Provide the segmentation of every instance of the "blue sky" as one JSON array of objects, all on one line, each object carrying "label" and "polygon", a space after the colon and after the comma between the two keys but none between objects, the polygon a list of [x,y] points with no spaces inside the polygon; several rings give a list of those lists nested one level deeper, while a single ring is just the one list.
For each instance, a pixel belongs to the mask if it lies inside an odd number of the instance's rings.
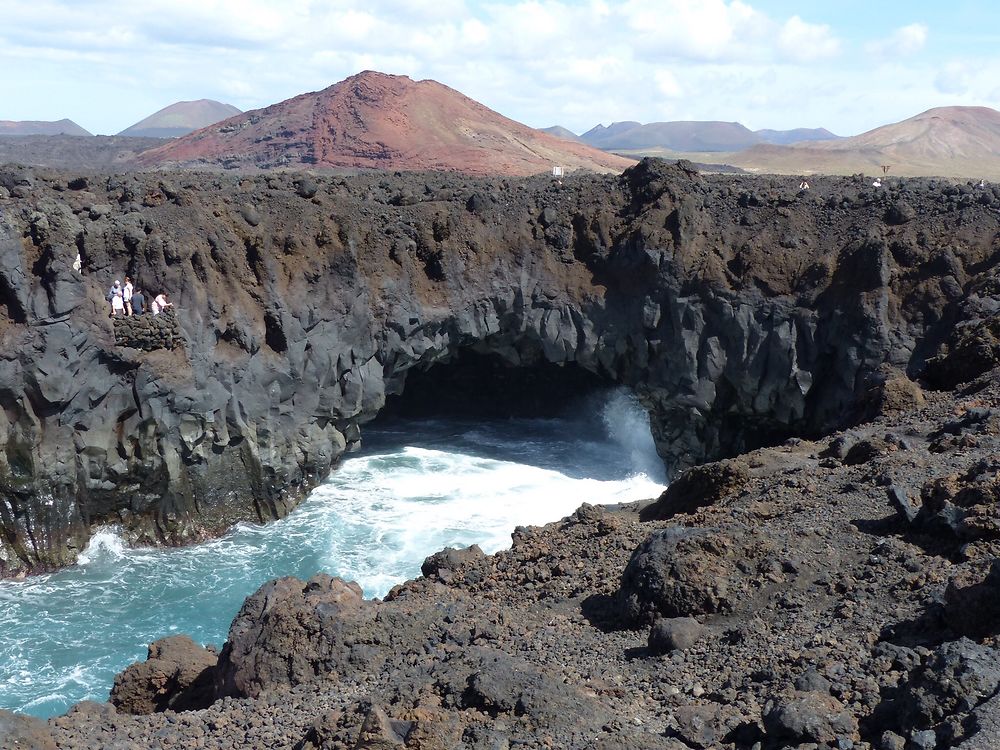
[{"label": "blue sky", "polygon": [[248,110],[327,86],[364,69],[436,79],[513,118],[537,127],[559,123],[578,132],[617,120],[719,119],[739,121],[752,128],[825,127],[847,136],[942,105],[1000,105],[1000,6],[986,0],[792,2],[788,0],[405,0],[283,0],[0,0],[0,119],[72,119],[94,133],[115,133],[174,101],[212,97]]}]

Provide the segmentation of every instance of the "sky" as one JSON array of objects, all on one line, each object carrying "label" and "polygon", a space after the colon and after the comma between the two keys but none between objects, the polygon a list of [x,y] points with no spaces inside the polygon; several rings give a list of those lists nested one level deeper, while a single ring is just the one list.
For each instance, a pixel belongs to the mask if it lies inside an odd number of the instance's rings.
[{"label": "sky", "polygon": [[535,127],[560,124],[578,133],[611,121],[724,120],[759,128],[825,127],[840,135],[851,135],[943,105],[981,105],[1000,109],[1000,4],[990,0],[823,0],[509,0],[0,0],[0,120],[55,120],[67,117],[94,133],[114,134],[175,101],[210,98],[250,110],[326,87],[365,69],[441,81],[507,116]]}]

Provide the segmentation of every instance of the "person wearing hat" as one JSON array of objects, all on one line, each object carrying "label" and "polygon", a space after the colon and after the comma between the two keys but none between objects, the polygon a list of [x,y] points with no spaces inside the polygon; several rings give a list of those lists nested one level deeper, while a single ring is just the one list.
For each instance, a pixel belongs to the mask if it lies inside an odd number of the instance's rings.
[{"label": "person wearing hat", "polygon": [[109,293],[109,297],[112,307],[111,317],[124,316],[124,304],[123,291],[120,280],[116,279]]}]

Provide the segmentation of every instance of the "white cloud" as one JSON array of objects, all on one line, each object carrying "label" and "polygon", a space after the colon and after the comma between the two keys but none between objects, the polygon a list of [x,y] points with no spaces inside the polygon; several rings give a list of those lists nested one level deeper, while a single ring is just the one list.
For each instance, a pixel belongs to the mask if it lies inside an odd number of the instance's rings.
[{"label": "white cloud", "polygon": [[913,23],[898,28],[886,38],[869,41],[865,46],[865,50],[868,55],[880,58],[891,59],[915,55],[924,48],[928,37],[928,26],[922,23]]},{"label": "white cloud", "polygon": [[901,54],[908,55],[914,54],[922,49],[926,42],[928,34],[928,27],[920,23],[915,23],[900,28],[892,35],[891,42],[891,47]]},{"label": "white cloud", "polygon": [[619,7],[619,14],[631,35],[631,42],[641,55],[654,59],[670,58],[707,61],[757,56],[766,45],[766,18],[751,7],[739,1],[707,0],[692,2],[685,0],[628,0]]},{"label": "white cloud", "polygon": [[[563,124],[579,132],[610,120],[701,119],[739,120],[752,127],[839,126],[839,122],[885,123],[887,102],[898,109],[924,99],[910,114],[938,103],[934,98],[988,96],[1000,78],[995,65],[973,70],[957,63],[939,72],[918,63],[929,32],[916,22],[894,30],[881,45],[895,50],[873,73],[865,59],[844,55],[835,67],[827,63],[849,46],[838,28],[814,22],[805,3],[798,15],[763,12],[753,0],[287,0],[106,0],[84,3],[73,0],[0,0],[0,69],[17,71],[17,75],[0,75],[0,118],[53,119],[69,116],[97,132],[116,132],[176,99],[217,98],[245,109],[261,107],[303,92],[320,89],[366,68],[440,81],[513,118],[535,125]],[[833,97],[844,99],[843,110],[833,109]],[[910,55],[905,66],[895,64],[902,53]]]},{"label": "white cloud", "polygon": [[782,25],[778,37],[778,46],[790,59],[805,62],[834,57],[840,50],[840,42],[834,35],[831,28],[827,25],[808,23],[796,15],[791,17]]},{"label": "white cloud", "polygon": [[683,92],[681,87],[673,73],[669,70],[661,69],[654,72],[654,78],[658,91],[664,96],[670,98],[675,98],[681,96]]},{"label": "white cloud", "polygon": [[964,62],[950,62],[940,70],[934,80],[934,86],[941,93],[953,95],[961,95],[966,93],[969,89],[971,81],[970,69]]}]

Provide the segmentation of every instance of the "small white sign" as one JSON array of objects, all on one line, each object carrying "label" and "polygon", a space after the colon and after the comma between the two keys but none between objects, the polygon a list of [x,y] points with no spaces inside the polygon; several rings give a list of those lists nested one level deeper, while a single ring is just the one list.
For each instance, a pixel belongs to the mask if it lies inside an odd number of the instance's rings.
[{"label": "small white sign", "polygon": [[554,166],[552,169],[552,176],[558,178],[563,177],[564,171],[563,167],[559,166]]}]

